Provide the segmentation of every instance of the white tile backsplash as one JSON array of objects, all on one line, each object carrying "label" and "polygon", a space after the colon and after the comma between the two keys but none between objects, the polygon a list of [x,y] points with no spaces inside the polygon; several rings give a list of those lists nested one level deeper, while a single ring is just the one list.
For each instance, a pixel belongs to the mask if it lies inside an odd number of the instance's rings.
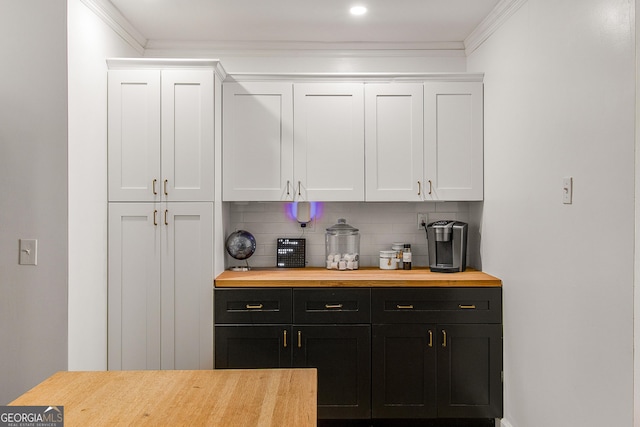
[{"label": "white tile backsplash", "polygon": [[[417,224],[417,213],[427,213],[429,222],[444,219],[454,219],[470,223],[470,239],[479,231],[473,229],[473,225],[480,223],[479,219],[473,218],[467,202],[427,202],[419,203],[387,202],[324,202],[319,207],[319,213],[310,228],[304,229],[287,215],[288,202],[251,202],[247,203],[225,202],[228,204],[230,223],[226,230],[244,229],[253,234],[257,243],[256,253],[248,260],[250,267],[276,267],[276,242],[278,237],[306,238],[306,260],[308,266],[320,267],[324,266],[325,254],[325,230],[336,223],[339,218],[345,218],[349,224],[360,230],[360,266],[379,266],[379,250],[390,250],[393,242],[411,243],[412,247],[413,262],[414,266],[428,266],[428,253],[425,229],[419,230]],[[227,266],[244,265],[244,261],[237,261],[227,255]],[[478,258],[472,254],[468,254],[468,260]]]}]

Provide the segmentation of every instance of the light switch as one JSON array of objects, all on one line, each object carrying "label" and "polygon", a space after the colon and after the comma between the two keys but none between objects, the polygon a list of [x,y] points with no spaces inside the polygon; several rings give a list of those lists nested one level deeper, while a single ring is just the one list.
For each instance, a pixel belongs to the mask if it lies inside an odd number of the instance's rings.
[{"label": "light switch", "polygon": [[19,259],[19,265],[37,265],[37,239],[19,239],[19,252],[20,250]]},{"label": "light switch", "polygon": [[566,204],[572,204],[572,191],[573,181],[572,177],[564,177],[563,180],[563,185],[562,189],[563,193],[563,203]]}]

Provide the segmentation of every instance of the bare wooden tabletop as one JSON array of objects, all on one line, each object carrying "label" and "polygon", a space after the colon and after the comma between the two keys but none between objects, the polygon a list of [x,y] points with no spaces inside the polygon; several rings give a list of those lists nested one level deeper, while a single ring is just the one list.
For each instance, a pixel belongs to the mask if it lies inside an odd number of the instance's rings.
[{"label": "bare wooden tabletop", "polygon": [[58,372],[12,402],[11,405],[28,406],[64,406],[64,426],[175,425],[204,426],[317,426],[317,369],[253,369],[247,370],[138,371]]}]

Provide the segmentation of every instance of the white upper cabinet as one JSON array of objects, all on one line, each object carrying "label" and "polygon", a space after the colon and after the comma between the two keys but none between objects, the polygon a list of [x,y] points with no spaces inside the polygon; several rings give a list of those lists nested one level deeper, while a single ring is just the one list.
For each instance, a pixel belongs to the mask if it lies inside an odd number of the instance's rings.
[{"label": "white upper cabinet", "polygon": [[365,105],[366,123],[365,127],[366,143],[366,201],[420,201],[424,199],[422,194],[423,168],[423,85],[419,83],[401,83],[397,84],[365,84]]},{"label": "white upper cabinet", "polygon": [[483,95],[481,82],[426,82],[413,83],[366,84],[365,93],[366,129],[366,201],[464,201],[483,200]]},{"label": "white upper cabinet", "polygon": [[301,83],[294,85],[294,150],[293,177],[296,200],[321,201],[364,201],[364,114],[363,83]]},{"label": "white upper cabinet", "polygon": [[117,70],[109,70],[108,81],[108,169],[109,201],[212,201],[214,193],[214,75],[212,70]]},{"label": "white upper cabinet", "polygon": [[108,184],[110,201],[159,201],[160,159],[160,72],[155,70],[118,70],[109,72],[108,77]]},{"label": "white upper cabinet", "polygon": [[290,81],[236,82],[223,84],[223,201],[446,201],[483,200],[483,88],[477,75],[469,75],[470,81],[460,81],[461,76],[444,76],[458,81],[334,82],[327,78],[320,82]]},{"label": "white upper cabinet", "polygon": [[424,124],[425,156],[425,200],[474,201],[483,199],[483,87],[481,82],[449,82],[445,83],[429,82],[424,84],[425,120]]},{"label": "white upper cabinet", "polygon": [[293,83],[271,82],[249,82],[245,83],[224,83],[223,88],[223,201],[265,201],[294,200],[293,178]]}]

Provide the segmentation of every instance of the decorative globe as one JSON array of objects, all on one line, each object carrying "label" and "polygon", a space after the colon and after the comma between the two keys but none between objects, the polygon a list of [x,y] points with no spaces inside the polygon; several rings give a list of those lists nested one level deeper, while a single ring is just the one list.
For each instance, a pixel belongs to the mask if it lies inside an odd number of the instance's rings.
[{"label": "decorative globe", "polygon": [[256,248],[256,240],[252,234],[244,230],[237,230],[229,235],[226,241],[226,249],[230,256],[238,260],[244,260],[252,256]]}]

